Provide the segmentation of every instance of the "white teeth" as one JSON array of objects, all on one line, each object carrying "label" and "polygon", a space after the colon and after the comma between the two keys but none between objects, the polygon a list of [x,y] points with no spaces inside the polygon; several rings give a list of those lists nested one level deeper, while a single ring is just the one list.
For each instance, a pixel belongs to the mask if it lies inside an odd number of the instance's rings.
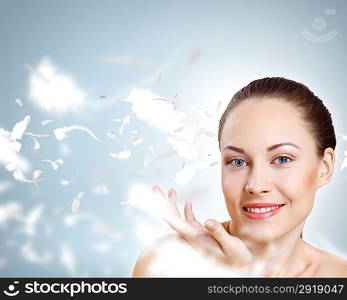
[{"label": "white teeth", "polygon": [[276,205],[278,206],[269,207],[255,208],[248,208],[247,206],[246,210],[249,212],[254,213],[263,213],[271,211],[276,209],[280,207],[280,205]]}]

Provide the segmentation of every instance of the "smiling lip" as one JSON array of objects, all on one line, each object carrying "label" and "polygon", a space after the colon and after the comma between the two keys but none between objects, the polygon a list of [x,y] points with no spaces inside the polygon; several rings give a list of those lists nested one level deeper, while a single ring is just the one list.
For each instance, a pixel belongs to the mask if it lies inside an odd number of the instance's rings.
[{"label": "smiling lip", "polygon": [[250,203],[242,207],[243,212],[248,218],[253,219],[263,219],[271,217],[278,213],[285,204],[269,203]]},{"label": "smiling lip", "polygon": [[244,207],[249,208],[247,207],[252,208],[256,208],[267,207],[271,207],[279,205],[283,205],[284,204],[272,203],[249,203],[251,204],[247,204],[242,207]]}]

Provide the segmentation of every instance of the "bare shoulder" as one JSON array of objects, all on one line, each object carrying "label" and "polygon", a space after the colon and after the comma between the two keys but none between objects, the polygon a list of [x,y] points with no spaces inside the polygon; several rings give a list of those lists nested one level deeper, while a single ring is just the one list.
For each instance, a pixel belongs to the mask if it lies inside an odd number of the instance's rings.
[{"label": "bare shoulder", "polygon": [[175,269],[182,267],[179,262],[179,258],[184,254],[188,253],[191,249],[189,244],[177,233],[173,232],[165,235],[158,238],[151,244],[144,249],[138,258],[134,267],[132,275],[134,277],[173,277]]},{"label": "bare shoulder", "polygon": [[320,263],[318,268],[317,269],[317,275],[320,277],[347,277],[347,260],[341,257],[325,251],[319,250],[320,254]]},{"label": "bare shoulder", "polygon": [[323,260],[323,264],[322,264],[327,270],[330,269],[331,271],[331,277],[347,277],[347,260],[339,256],[330,253],[326,253]]}]

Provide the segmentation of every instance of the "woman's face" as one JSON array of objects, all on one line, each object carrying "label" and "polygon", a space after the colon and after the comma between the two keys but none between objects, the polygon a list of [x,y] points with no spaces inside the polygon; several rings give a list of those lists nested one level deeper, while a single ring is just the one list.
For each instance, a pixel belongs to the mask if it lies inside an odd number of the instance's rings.
[{"label": "woman's face", "polygon": [[305,220],[312,208],[316,191],[318,187],[318,177],[320,160],[316,153],[316,144],[307,127],[301,118],[299,110],[292,104],[274,98],[260,99],[262,100],[249,99],[237,105],[229,114],[224,125],[220,140],[222,160],[222,187],[228,211],[235,227],[243,237],[260,242],[273,240],[303,225]]}]

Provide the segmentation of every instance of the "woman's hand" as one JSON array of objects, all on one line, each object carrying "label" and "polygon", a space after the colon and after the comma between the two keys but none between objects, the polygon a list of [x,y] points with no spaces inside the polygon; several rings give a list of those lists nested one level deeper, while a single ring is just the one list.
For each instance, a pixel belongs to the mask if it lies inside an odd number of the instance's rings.
[{"label": "woman's hand", "polygon": [[168,206],[163,213],[164,220],[191,245],[195,249],[199,251],[205,256],[217,260],[217,262],[228,268],[236,269],[246,269],[251,263],[253,259],[251,252],[243,242],[238,238],[229,234],[220,223],[214,220],[210,219],[203,225],[198,221],[196,219],[192,209],[192,204],[189,200],[185,202],[184,212],[185,218],[181,217],[180,213],[177,206],[177,196],[174,189],[170,189],[168,192],[168,200],[161,188],[157,186],[153,186],[153,192],[158,196],[160,201],[168,201]]}]

